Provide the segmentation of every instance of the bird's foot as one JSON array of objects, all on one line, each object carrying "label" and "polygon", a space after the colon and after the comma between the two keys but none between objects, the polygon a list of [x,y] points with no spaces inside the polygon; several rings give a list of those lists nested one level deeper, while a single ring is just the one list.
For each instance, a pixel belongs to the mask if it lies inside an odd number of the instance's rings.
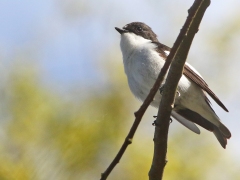
[{"label": "bird's foot", "polygon": [[[155,119],[152,124],[154,126],[158,126],[158,124]],[[170,121],[168,122],[172,123],[172,121],[173,121],[171,117],[170,116]],[[157,118],[157,116],[152,116],[155,118]]]},{"label": "bird's foot", "polygon": [[[157,123],[155,119],[152,124],[153,126],[157,126]],[[157,116],[153,116],[153,118],[157,118]]]}]

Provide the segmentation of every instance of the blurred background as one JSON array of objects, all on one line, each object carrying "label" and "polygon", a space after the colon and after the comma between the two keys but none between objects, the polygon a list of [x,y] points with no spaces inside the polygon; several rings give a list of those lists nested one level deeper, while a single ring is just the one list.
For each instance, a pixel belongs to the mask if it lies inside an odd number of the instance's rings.
[{"label": "blurred background", "polygon": [[[144,22],[153,28],[161,42],[171,47],[175,40],[187,16],[187,10],[192,5],[193,0],[176,1],[154,0],[113,1],[109,0],[96,1],[78,0],[46,0],[36,1],[24,0],[18,1],[0,0],[0,129],[0,180],[82,180],[100,179],[100,174],[104,171],[115,156],[125,138],[134,119],[134,113],[141,104],[130,92],[124,72],[119,44],[120,36],[113,27],[122,27],[126,24],[135,21]],[[164,178],[170,180],[182,179],[197,180],[213,180],[240,179],[240,130],[239,113],[240,109],[240,80],[239,76],[240,60],[240,14],[239,9],[240,1],[236,0],[225,1],[220,0],[212,2],[205,15],[190,51],[188,60],[203,76],[211,88],[220,98],[229,110],[229,114],[225,112],[213,102],[214,109],[219,116],[232,133],[232,137],[229,141],[226,150],[222,148],[213,134],[201,128],[201,135],[196,135],[175,121],[170,126],[168,156],[168,163],[165,170]],[[110,175],[108,179],[121,180],[142,180],[147,179],[153,155],[153,138],[154,128],[151,123],[155,120],[152,116],[157,114],[157,109],[150,107],[145,115],[132,143],[128,148],[120,162]]]}]

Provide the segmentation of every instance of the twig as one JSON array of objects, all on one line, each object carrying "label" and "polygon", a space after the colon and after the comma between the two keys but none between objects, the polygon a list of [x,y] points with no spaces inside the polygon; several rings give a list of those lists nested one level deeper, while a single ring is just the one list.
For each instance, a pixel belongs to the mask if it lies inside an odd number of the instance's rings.
[{"label": "twig", "polygon": [[137,112],[133,113],[135,114],[135,120],[123,144],[118,153],[112,162],[106,170],[101,176],[101,180],[105,180],[120,160],[125,151],[129,144],[133,143],[132,142],[133,137],[142,118],[146,110],[152,101],[162,82],[165,75],[172,61],[173,57],[175,57],[176,51],[178,50],[179,46],[181,43],[183,38],[187,31],[185,33],[184,30],[183,28],[180,33],[181,34],[182,32],[183,36],[177,38],[176,42],[175,42],[173,47],[163,67],[160,72],[158,77],[153,87],[145,100]]},{"label": "twig", "polygon": [[[167,150],[167,144],[170,115],[172,110],[172,106],[174,103],[174,99],[176,91],[177,85],[181,77],[183,69],[192,41],[195,35],[198,31],[198,28],[206,9],[210,4],[210,0],[195,0],[192,6],[189,10],[189,15],[175,42],[171,52],[170,52],[169,56],[173,53],[173,50],[177,51],[169,71],[166,81],[161,101],[159,107],[158,116],[156,122],[159,125],[155,127],[154,142],[154,154],[151,168],[149,172],[149,180],[162,180],[164,168],[167,162],[166,158]],[[170,58],[168,57],[167,60]]]},{"label": "twig", "polygon": [[177,49],[175,48],[176,49],[172,49],[163,67],[160,72],[158,77],[156,81],[145,100],[139,109],[134,113],[135,117],[134,123],[133,124],[124,142],[116,156],[111,163],[104,173],[101,174],[101,179],[99,180],[106,180],[108,176],[120,160],[125,151],[129,144],[133,143],[132,142],[133,137],[137,129],[146,110],[150,104],[152,102],[155,95],[159,88],[161,83],[163,82],[164,76],[165,76],[175,54]]},{"label": "twig", "polygon": [[155,95],[158,90],[171,63],[172,59],[173,58],[168,58],[160,72],[160,73],[154,85],[150,91],[150,92],[141,106],[134,114],[135,116],[135,120],[122,146],[114,159],[104,173],[101,174],[101,179],[99,180],[106,180],[108,176],[120,160],[125,151],[129,144],[133,143],[132,142],[133,137],[137,129],[146,110],[150,104],[152,102]]}]

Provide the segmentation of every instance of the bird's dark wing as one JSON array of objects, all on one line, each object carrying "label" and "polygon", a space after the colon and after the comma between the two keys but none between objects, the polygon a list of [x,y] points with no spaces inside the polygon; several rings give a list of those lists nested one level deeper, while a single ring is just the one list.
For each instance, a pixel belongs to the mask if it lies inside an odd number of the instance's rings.
[{"label": "bird's dark wing", "polygon": [[151,42],[154,43],[156,46],[157,44],[156,50],[159,54],[159,55],[165,59],[167,58],[168,54],[165,52],[170,52],[170,50],[172,49],[167,46],[158,42]]},{"label": "bird's dark wing", "polygon": [[208,86],[206,82],[193,70],[187,65],[185,63],[184,67],[183,74],[194,82],[205,91],[209,94],[216,103],[226,111],[228,112],[228,110],[220,100],[212,91]]},{"label": "bird's dark wing", "polygon": [[[195,83],[201,88],[209,94],[216,103],[226,111],[228,112],[228,110],[220,100],[212,91],[208,86],[206,82],[192,69],[187,65],[185,63],[184,67],[183,74],[190,79]],[[159,55],[165,59],[167,58],[168,54],[166,53],[167,51],[170,52],[171,48],[162,44],[158,42],[152,42],[157,45],[156,49],[159,54]],[[210,105],[208,100],[206,96],[206,102]]]}]

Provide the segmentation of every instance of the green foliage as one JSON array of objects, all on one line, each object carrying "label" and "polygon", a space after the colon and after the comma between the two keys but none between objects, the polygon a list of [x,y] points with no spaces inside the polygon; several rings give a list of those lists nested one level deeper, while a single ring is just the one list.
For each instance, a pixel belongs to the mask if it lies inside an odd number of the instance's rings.
[{"label": "green foliage", "polygon": [[8,87],[9,95],[7,104],[9,108],[8,112],[11,119],[6,125],[5,131],[7,135],[6,139],[7,143],[2,144],[0,161],[6,163],[1,163],[0,170],[0,175],[1,179],[33,179],[41,179],[50,176],[49,172],[43,172],[47,169],[52,171],[55,176],[51,175],[56,179],[66,177],[72,179],[76,179],[89,177],[93,176],[93,169],[98,171],[94,172],[94,177],[100,177],[100,172],[104,169],[99,160],[104,160],[108,158],[109,150],[117,148],[115,146],[119,144],[119,140],[123,140],[123,130],[127,116],[130,112],[126,107],[126,102],[119,91],[113,89],[113,92],[103,93],[95,93],[79,102],[65,102],[51,92],[45,90],[37,84],[36,75],[28,72],[24,72],[12,75]]},{"label": "green foliage", "polygon": [[[10,76],[8,83],[3,90],[8,92],[2,103],[7,107],[5,112],[1,116],[9,119],[2,123],[2,128],[0,150],[0,179],[6,180],[55,179],[59,180],[70,179],[99,179],[101,173],[105,170],[116,154],[120,147],[130,127],[133,120],[133,111],[129,103],[133,97],[128,97],[129,91],[125,90],[121,80],[112,80],[108,91],[100,92],[94,90],[90,91],[84,98],[80,97],[75,97],[80,101],[66,101],[55,93],[45,89],[38,83],[36,74],[28,71],[21,71]],[[237,169],[239,167],[233,162],[231,158],[222,156],[225,152],[221,149],[214,136],[209,133],[198,136],[186,129],[182,128],[178,130],[173,126],[171,126],[175,132],[170,134],[169,139],[168,158],[169,162],[166,167],[164,177],[169,180],[182,179],[235,179],[239,177]],[[148,179],[148,174],[151,164],[153,149],[153,127],[151,132],[147,132],[141,125],[137,132],[132,145],[130,145],[120,162],[110,175],[109,179],[119,180],[124,179]],[[230,163],[236,168],[229,169]],[[217,169],[225,169],[220,174]],[[151,127],[151,122],[146,125]]]}]

